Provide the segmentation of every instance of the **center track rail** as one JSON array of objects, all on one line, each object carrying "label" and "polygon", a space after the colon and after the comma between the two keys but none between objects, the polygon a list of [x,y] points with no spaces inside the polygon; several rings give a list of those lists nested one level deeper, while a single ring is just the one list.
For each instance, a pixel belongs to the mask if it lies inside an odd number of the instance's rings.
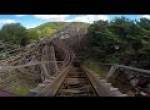
[{"label": "center track rail", "polygon": [[126,94],[122,94],[117,88],[112,87],[112,85],[105,80],[100,78],[101,77],[96,76],[84,67],[79,67],[73,66],[71,70],[67,73],[63,80],[63,81],[60,86],[57,90],[56,94],[54,95],[57,97],[80,97],[84,96],[88,97],[99,96],[116,96],[118,97],[127,96]]},{"label": "center track rail", "polygon": [[97,94],[90,81],[85,73],[81,68],[77,67],[73,67],[68,73],[64,79],[64,80],[57,92],[55,96],[72,96],[70,97],[75,96],[97,96]]}]

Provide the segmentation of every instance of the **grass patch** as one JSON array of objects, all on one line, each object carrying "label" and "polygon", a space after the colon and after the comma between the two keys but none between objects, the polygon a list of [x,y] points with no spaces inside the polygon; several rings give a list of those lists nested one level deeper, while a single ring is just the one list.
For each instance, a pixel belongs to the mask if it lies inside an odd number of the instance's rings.
[{"label": "grass patch", "polygon": [[31,89],[35,88],[37,85],[37,83],[33,80],[35,79],[31,80],[33,79],[28,79],[28,77],[26,77],[21,74],[16,73],[16,71],[13,71],[12,74],[14,75],[8,75],[4,77],[8,77],[4,79],[7,81],[11,81],[7,83],[2,84],[6,87],[4,89],[13,93],[18,96],[24,96],[29,93]]},{"label": "grass patch", "polygon": [[85,61],[84,62],[83,64],[93,71],[97,74],[101,76],[101,77],[105,77],[105,76],[107,73],[107,69],[105,67],[101,66],[100,66],[99,62],[94,60],[89,59]]},{"label": "grass patch", "polygon": [[31,88],[34,88],[30,86],[33,86],[31,85],[33,84],[29,85],[23,81],[19,80],[21,81],[18,80],[14,82],[13,82],[10,84],[8,84],[12,86],[9,90],[18,96],[24,96],[28,93],[29,93]]},{"label": "grass patch", "polygon": [[15,87],[15,91],[14,89],[15,94],[20,95],[25,95],[29,92],[30,88],[21,86],[19,86]]}]

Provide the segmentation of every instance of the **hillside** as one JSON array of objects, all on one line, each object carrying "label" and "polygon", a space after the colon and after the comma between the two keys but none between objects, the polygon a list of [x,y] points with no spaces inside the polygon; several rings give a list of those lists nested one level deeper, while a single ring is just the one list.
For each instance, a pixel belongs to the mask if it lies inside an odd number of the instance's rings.
[{"label": "hillside", "polygon": [[[71,23],[67,22],[48,22],[43,24],[42,24],[34,28],[31,28],[27,31],[29,31],[29,37],[33,40],[38,40],[44,37],[49,36],[53,33],[54,33],[58,30],[63,29],[63,27]],[[78,22],[73,22],[70,24],[84,24],[86,26],[90,24]]]},{"label": "hillside", "polygon": [[42,24],[34,28],[29,29],[31,39],[35,40],[39,40],[39,39],[44,37],[47,36],[48,36],[53,33],[62,28],[69,23],[63,22],[48,22],[43,24]]}]

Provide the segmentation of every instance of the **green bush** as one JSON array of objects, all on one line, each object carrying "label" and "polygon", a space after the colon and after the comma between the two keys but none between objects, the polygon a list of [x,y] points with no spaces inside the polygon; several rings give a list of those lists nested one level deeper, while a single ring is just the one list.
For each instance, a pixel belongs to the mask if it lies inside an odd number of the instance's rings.
[{"label": "green bush", "polygon": [[[88,33],[89,47],[88,51],[84,51],[86,52],[84,53],[89,55],[89,57],[97,59],[100,61],[112,63],[118,63],[128,65],[133,65],[139,67],[148,68],[150,65],[150,57],[149,53],[150,47],[150,20],[145,18],[140,19],[140,21],[136,21],[130,20],[124,17],[120,17],[122,18],[116,18],[113,20],[109,22],[107,21],[99,21],[95,22],[89,26]],[[145,58],[143,57],[144,55],[145,57]]]},{"label": "green bush", "polygon": [[5,42],[16,44],[21,46],[25,46],[28,42],[29,41],[28,34],[28,33],[25,27],[21,26],[21,24],[17,23],[13,23],[11,24],[7,24],[3,26],[0,32],[0,40],[4,41]]}]

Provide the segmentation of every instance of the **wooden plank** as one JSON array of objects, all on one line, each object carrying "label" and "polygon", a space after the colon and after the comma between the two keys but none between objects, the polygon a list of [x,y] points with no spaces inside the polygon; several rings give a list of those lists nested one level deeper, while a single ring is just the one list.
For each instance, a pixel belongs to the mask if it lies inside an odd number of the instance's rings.
[{"label": "wooden plank", "polygon": [[53,83],[50,90],[48,94],[50,96],[55,96],[55,94],[56,94],[58,90],[65,78],[67,74],[71,69],[71,66],[70,66],[67,68],[60,74],[59,75]]},{"label": "wooden plank", "polygon": [[102,65],[111,66],[115,66],[119,68],[117,69],[122,68],[128,70],[133,70],[131,71],[140,72],[137,74],[146,75],[150,76],[150,70],[147,70],[139,68],[128,66],[123,65],[111,64],[100,64]]},{"label": "wooden plank", "polygon": [[74,93],[78,94],[76,93],[81,93],[82,91],[81,90],[71,89],[64,89],[60,92],[71,93],[76,94]]},{"label": "wooden plank", "polygon": [[99,82],[98,84],[99,81],[97,80],[100,80],[95,77],[94,78],[94,74],[92,75],[90,70],[85,67],[82,67],[85,72],[87,75],[89,79],[96,91],[99,96],[102,96],[111,95],[107,93],[109,91],[107,91],[100,86],[102,86]]},{"label": "wooden plank", "polygon": [[121,65],[116,65],[117,67],[126,69],[138,72],[145,73],[145,74],[150,75],[150,70],[146,70],[133,67]]},{"label": "wooden plank", "polygon": [[44,74],[46,78],[49,78],[50,76],[45,64],[43,64],[41,65],[44,71]]},{"label": "wooden plank", "polygon": [[106,79],[108,80],[115,72],[118,67],[116,66],[111,66],[111,67],[108,73],[107,74]]},{"label": "wooden plank", "polygon": [[[109,82],[108,85],[110,86],[106,86],[106,82],[107,84],[106,80],[102,80],[96,77],[95,73],[90,70],[84,66],[82,66],[83,69],[87,75],[92,85],[95,89],[98,95],[101,96],[121,96],[122,92],[121,94],[118,90],[115,89],[115,90],[112,89],[111,91],[110,88],[111,88]],[[112,91],[115,91],[115,93],[112,93]]]},{"label": "wooden plank", "polygon": [[64,80],[64,79],[69,71],[70,71],[71,67],[72,66],[69,66],[66,68],[59,74],[58,75],[50,85],[46,85],[48,86],[40,90],[39,94],[36,96],[55,96],[55,95],[57,92],[60,86]]},{"label": "wooden plank", "polygon": [[47,64],[51,62],[65,62],[63,61],[40,61],[42,62],[36,61],[38,62],[30,62],[27,64],[14,66],[0,66],[0,67],[1,72],[2,70],[15,69],[22,68],[30,66],[40,65],[43,64]]}]

